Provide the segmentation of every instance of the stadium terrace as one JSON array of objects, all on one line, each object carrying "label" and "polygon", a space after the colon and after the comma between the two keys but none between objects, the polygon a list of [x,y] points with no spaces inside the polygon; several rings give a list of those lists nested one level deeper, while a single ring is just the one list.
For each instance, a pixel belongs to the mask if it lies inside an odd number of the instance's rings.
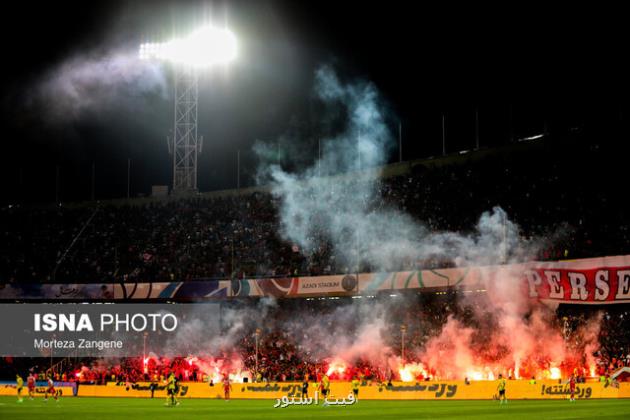
[{"label": "stadium terrace", "polygon": [[627,201],[630,112],[628,73],[621,51],[627,51],[627,12],[606,6],[600,18],[591,4],[585,19],[575,17],[576,4],[567,5],[557,20],[548,9],[526,5],[514,14],[477,5],[436,12],[412,2],[383,2],[372,8],[363,1],[91,1],[68,8],[53,2],[9,2],[3,10],[5,63],[0,84],[0,103],[3,132],[0,205],[0,420],[61,417],[157,419],[354,418],[629,418],[630,408],[630,213]]}]

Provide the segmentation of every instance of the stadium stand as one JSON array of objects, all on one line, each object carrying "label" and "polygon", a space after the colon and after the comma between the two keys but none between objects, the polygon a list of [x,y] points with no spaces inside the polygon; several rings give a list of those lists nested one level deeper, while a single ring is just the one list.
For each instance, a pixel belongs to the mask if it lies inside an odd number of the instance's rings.
[{"label": "stadium stand", "polygon": [[[188,280],[204,278],[272,277],[276,276],[334,274],[371,270],[369,266],[358,267],[351,262],[337,260],[329,244],[323,241],[318,251],[303,256],[298,247],[281,239],[277,214],[278,202],[265,188],[219,194],[201,194],[197,197],[161,200],[143,200],[46,206],[13,205],[1,207],[0,282],[70,282]],[[561,156],[563,151],[540,145],[481,151],[462,156],[407,164],[386,171],[377,182],[379,194],[372,206],[393,206],[405,211],[435,231],[467,232],[471,229],[482,212],[498,205],[519,225],[524,239],[535,237],[544,245],[535,260],[553,260],[624,254],[630,251],[629,239],[630,217],[624,209],[623,198],[612,181],[622,168],[592,149],[573,148],[571,156]],[[408,262],[402,267],[390,267],[394,270],[448,266],[451,261],[442,259]],[[64,256],[74,238],[78,239]]]}]

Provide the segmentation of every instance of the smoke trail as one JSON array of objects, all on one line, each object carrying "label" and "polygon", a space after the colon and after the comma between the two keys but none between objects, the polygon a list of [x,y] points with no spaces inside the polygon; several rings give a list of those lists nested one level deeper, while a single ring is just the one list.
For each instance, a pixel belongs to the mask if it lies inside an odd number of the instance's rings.
[{"label": "smoke trail", "polygon": [[281,234],[288,241],[298,243],[308,254],[314,251],[325,241],[333,245],[338,258],[354,271],[363,265],[375,270],[393,270],[400,266],[402,261],[418,261],[436,255],[447,256],[459,265],[475,263],[484,265],[505,262],[509,257],[522,258],[527,251],[520,241],[517,226],[509,220],[503,209],[495,208],[481,216],[473,234],[466,236],[449,232],[433,233],[423,224],[397,209],[383,204],[380,199],[378,178],[372,173],[360,173],[361,169],[378,167],[387,162],[387,151],[393,141],[387,123],[387,110],[375,86],[368,82],[342,83],[331,67],[323,66],[315,72],[315,97],[328,107],[328,113],[343,118],[342,124],[325,138],[322,158],[311,167],[296,173],[288,173],[278,165],[265,163],[264,145],[256,146],[262,161],[261,172],[271,178],[273,194],[281,200],[280,212]]},{"label": "smoke trail", "polygon": [[167,93],[167,83],[162,67],[157,63],[140,60],[136,53],[124,50],[110,50],[103,52],[95,52],[77,55],[67,59],[46,74],[30,93],[30,104],[41,108],[45,117],[52,122],[65,122],[72,121],[87,112],[95,113],[108,109],[115,109],[123,105],[143,100],[145,96],[158,95],[165,97]]}]

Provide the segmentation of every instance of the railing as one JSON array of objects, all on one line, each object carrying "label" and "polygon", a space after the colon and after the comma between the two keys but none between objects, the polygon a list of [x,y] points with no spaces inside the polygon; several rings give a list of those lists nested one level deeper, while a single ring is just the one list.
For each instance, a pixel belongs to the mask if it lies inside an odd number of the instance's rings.
[{"label": "railing", "polygon": [[63,372],[64,368],[64,366],[66,367],[71,365],[71,357],[67,357],[56,363],[51,365],[45,372],[47,376],[51,374],[54,375],[54,374]]}]

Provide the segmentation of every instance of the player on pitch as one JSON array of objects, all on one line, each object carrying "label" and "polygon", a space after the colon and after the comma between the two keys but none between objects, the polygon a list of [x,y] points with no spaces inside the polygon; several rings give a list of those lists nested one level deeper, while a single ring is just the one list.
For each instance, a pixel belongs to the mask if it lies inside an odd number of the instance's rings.
[{"label": "player on pitch", "polygon": [[35,377],[31,371],[27,379],[27,385],[28,393],[30,400],[34,400],[35,390]]},{"label": "player on pitch", "polygon": [[356,400],[358,400],[358,398],[360,382],[356,376],[354,376],[351,382],[352,387],[352,391]]},{"label": "player on pitch", "polygon": [[323,406],[328,406],[328,403],[326,399],[329,396],[330,392],[330,381],[327,375],[325,373],[321,379],[320,386],[320,390],[322,394],[324,397],[324,401]]},{"label": "player on pitch", "polygon": [[498,379],[498,384],[497,388],[499,393],[499,396],[500,404],[507,404],[507,400],[505,392],[506,390],[506,381],[501,374],[499,374]]},{"label": "player on pitch", "polygon": [[175,375],[171,372],[168,378],[167,387],[167,402],[164,404],[167,406],[174,406],[180,404],[176,397],[177,389],[177,385]]},{"label": "player on pitch", "polygon": [[58,392],[55,390],[52,375],[51,373],[48,378],[46,392],[45,390],[44,402],[48,402],[48,394],[51,394],[54,398],[56,402],[59,402],[58,396]]},{"label": "player on pitch", "polygon": [[576,379],[576,375],[574,372],[570,377],[568,381],[568,382],[570,389],[570,400],[568,401],[574,402],[575,400]]},{"label": "player on pitch", "polygon": [[230,396],[231,386],[228,373],[224,375],[223,383],[224,397],[226,401],[226,402],[230,400]]},{"label": "player on pitch", "polygon": [[16,374],[16,386],[18,401],[17,399],[18,404],[23,402],[22,394],[23,386],[24,382],[22,377],[18,374]]}]

